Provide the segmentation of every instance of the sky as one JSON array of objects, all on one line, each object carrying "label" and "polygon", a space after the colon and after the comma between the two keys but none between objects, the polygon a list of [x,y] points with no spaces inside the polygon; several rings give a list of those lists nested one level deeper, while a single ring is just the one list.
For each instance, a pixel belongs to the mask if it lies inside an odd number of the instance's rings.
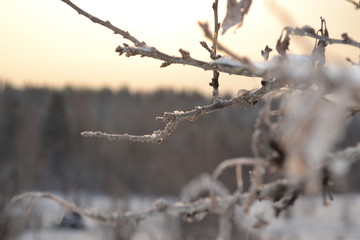
[{"label": "sky", "polygon": [[[168,88],[176,90],[198,90],[210,96],[212,91],[208,84],[211,80],[213,73],[189,66],[173,65],[160,69],[161,61],[146,58],[118,56],[114,51],[117,46],[129,42],[111,31],[90,21],[59,0],[0,0],[0,81],[7,82],[19,87],[26,86],[43,86],[59,88],[70,86],[80,88],[100,88],[105,87],[116,89],[125,86],[134,91],[150,91],[160,88]],[[199,21],[207,21],[213,25],[212,0],[183,0],[179,1],[163,0],[138,0],[134,1],[122,0],[74,0],[73,2],[86,11],[104,20],[108,20],[116,26],[129,32],[137,38],[166,53],[179,56],[178,48],[189,50],[192,57],[206,61],[210,61],[208,52],[198,43],[205,39],[197,23]],[[310,25],[316,29],[320,29],[320,15],[326,19],[331,38],[338,38],[345,31],[354,39],[360,42],[360,11],[345,0],[254,0],[249,12],[245,18],[244,25],[235,31],[231,29],[224,35],[219,36],[218,40],[242,56],[247,56],[254,61],[263,61],[260,52],[267,44],[274,49],[282,28],[287,25],[298,26]],[[220,74],[220,92],[228,92],[234,94],[240,89],[251,89],[259,87],[259,79]],[[345,58],[350,56],[355,62],[359,60],[360,50],[353,47],[332,45],[327,48],[328,61],[346,64]],[[291,41],[290,52],[296,54],[310,54],[314,44],[314,40],[296,37]],[[225,17],[226,0],[219,0],[219,20]]]}]

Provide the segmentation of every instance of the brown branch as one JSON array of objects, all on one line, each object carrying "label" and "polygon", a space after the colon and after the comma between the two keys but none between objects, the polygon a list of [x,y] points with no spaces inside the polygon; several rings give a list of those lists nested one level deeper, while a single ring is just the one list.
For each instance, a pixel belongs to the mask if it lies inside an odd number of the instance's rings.
[{"label": "brown branch", "polygon": [[[220,28],[220,24],[218,20],[218,0],[215,0],[215,1],[212,6],[214,13],[214,30],[213,45],[212,47],[214,54],[212,58],[214,60],[218,59],[217,58],[217,51],[218,33]],[[213,76],[212,81],[209,85],[213,87],[213,95],[214,99],[218,97],[219,97],[219,72],[217,71],[213,71]]]},{"label": "brown branch", "polygon": [[[179,202],[171,203],[164,200],[156,200],[153,208],[143,212],[130,212],[120,213],[115,210],[109,213],[90,211],[83,209],[75,204],[64,199],[54,194],[43,192],[27,192],[13,197],[11,202],[14,203],[27,199],[33,200],[36,199],[49,199],[58,203],[65,208],[88,218],[101,222],[116,224],[119,223],[133,221],[137,222],[152,217],[164,215],[183,215],[184,218],[193,217],[198,214],[202,215],[210,212],[214,212],[214,206],[211,198],[203,198],[190,203]],[[240,204],[247,199],[247,193],[235,194],[216,198],[216,213],[221,214],[225,213],[233,204]],[[274,195],[278,194],[279,188],[290,187],[284,182],[275,182],[265,186],[259,190],[258,195],[260,197],[268,199],[272,199]]]},{"label": "brown branch", "polygon": [[107,222],[110,220],[108,217],[102,214],[93,212],[86,211],[79,207],[75,204],[68,201],[62,198],[50,193],[34,192],[28,192],[13,197],[11,200],[12,203],[14,203],[27,198],[30,198],[32,203],[32,200],[37,199],[43,199],[45,198],[50,199],[58,203],[68,209],[70,209],[74,212],[87,217],[98,221]]},{"label": "brown branch", "polygon": [[341,44],[353,46],[359,48],[360,48],[360,42],[355,41],[352,39],[345,33],[342,34],[342,39],[336,39],[330,38],[326,36],[318,35],[314,29],[308,26],[305,26],[301,28],[293,28],[288,26],[283,29],[285,30],[289,33],[299,36],[306,36],[325,42],[332,44]]},{"label": "brown branch", "polygon": [[118,28],[110,23],[109,21],[104,21],[88,13],[80,8],[69,0],[60,0],[62,1],[78,12],[79,14],[84,16],[89,19],[93,22],[101,25],[111,30],[116,34],[118,34],[129,40],[135,44],[135,46],[141,46],[145,45],[145,43],[140,41],[134,37],[128,32]]},{"label": "brown branch", "polygon": [[[39,192],[28,192],[13,197],[11,201],[14,203],[26,199],[49,199],[58,203],[62,206],[81,215],[100,222],[111,223],[115,224],[120,222],[135,221],[137,222],[150,217],[159,216],[168,214],[177,215],[190,215],[192,216],[199,213],[203,213],[207,214],[212,209],[212,202],[210,198],[204,198],[191,203],[184,203],[182,202],[170,203],[164,200],[155,202],[153,208],[147,211],[138,213],[133,212],[119,213],[115,211],[108,213],[89,211],[83,209],[75,204],[64,199],[54,194]],[[231,195],[216,199],[220,207],[226,210],[228,205],[234,201],[234,199],[243,199],[244,196],[231,196]]]},{"label": "brown branch", "polygon": [[[215,62],[206,62],[198,60],[193,58],[188,55],[185,59],[184,56],[180,57],[176,57],[168,55],[159,51],[155,48],[146,46],[136,47],[131,47],[125,44],[122,46],[118,46],[115,51],[119,53],[120,55],[124,54],[128,57],[137,55],[144,56],[164,61],[163,65],[160,67],[165,67],[174,64],[179,64],[188,65],[204,69],[205,70],[209,70],[222,72],[236,75],[240,75],[252,77],[261,76],[257,73],[254,73],[247,68],[244,64],[239,63],[235,66],[233,65],[229,65],[214,61]],[[180,53],[184,50],[179,50]]]},{"label": "brown branch", "polygon": [[212,7],[214,12],[214,31],[213,44],[212,48],[213,48],[215,54],[215,58],[213,58],[214,61],[216,58],[217,49],[218,37],[218,33],[220,28],[220,24],[218,18],[218,0],[215,0]]},{"label": "brown branch", "polygon": [[229,100],[219,100],[214,102],[213,104],[200,107],[196,107],[195,109],[189,111],[183,112],[177,112],[179,111],[171,112],[165,112],[163,117],[157,117],[156,119],[161,122],[182,121],[186,120],[190,121],[194,121],[201,116],[220,110],[224,109],[228,109],[240,106],[254,105],[265,95],[273,91],[278,90],[286,85],[285,81],[278,79],[277,81],[271,82],[264,86],[259,89],[251,91],[246,91],[242,94],[238,96],[234,97]]},{"label": "brown branch", "polygon": [[87,137],[91,137],[106,138],[111,141],[114,140],[127,140],[135,142],[143,142],[160,143],[172,134],[176,129],[177,125],[180,122],[173,121],[169,122],[168,122],[163,130],[158,130],[149,135],[144,135],[140,136],[125,134],[110,134],[97,131],[97,132],[86,131],[81,133],[82,136]]},{"label": "brown branch", "polygon": [[255,165],[256,163],[255,159],[251,158],[236,158],[234,159],[229,159],[224,161],[217,166],[212,175],[212,184],[210,194],[211,198],[215,201],[215,184],[218,178],[223,171],[227,168],[235,166],[236,167],[237,175],[236,173],[237,182],[239,193],[241,193],[243,184],[243,180],[242,177],[241,172],[239,173],[238,171],[242,171],[242,166],[245,165]]},{"label": "brown branch", "polygon": [[[242,63],[244,63],[245,58],[238,55],[229,49],[218,41],[217,42],[217,49],[225,53],[235,59]],[[207,22],[198,22],[199,25],[201,29],[202,29],[205,36],[207,38],[212,41],[213,41],[214,37],[210,30],[209,26]],[[246,64],[246,61],[245,62]]]},{"label": "brown branch", "polygon": [[145,56],[147,57],[164,61],[164,63],[160,66],[164,67],[173,64],[179,64],[188,65],[200,68],[205,70],[209,70],[222,72],[236,75],[253,76],[257,76],[256,74],[252,74],[245,66],[240,64],[240,62],[238,66],[228,66],[220,64],[209,63],[191,58],[192,57],[187,58],[171,56],[160,51],[153,47],[147,46],[145,42],[139,40],[133,36],[127,31],[125,31],[113,25],[108,21],[102,20],[88,13],[77,6],[69,0],[61,0],[82,15],[89,19],[93,22],[101,25],[111,30],[116,34],[118,34],[122,36],[135,44],[135,47],[131,47],[124,43],[124,47],[120,46],[116,48],[116,52],[118,52],[121,56],[124,52],[128,57],[138,55]]},{"label": "brown branch", "polygon": [[285,81],[281,80],[277,80],[267,84],[259,89],[252,91],[245,91],[242,95],[231,98],[230,100],[216,99],[213,104],[204,106],[199,106],[192,110],[188,111],[181,111],[165,112],[162,117],[157,117],[156,120],[166,123],[165,129],[155,131],[149,135],[138,136],[126,134],[109,134],[101,132],[91,132],[87,131],[81,133],[82,136],[87,137],[93,137],[106,138],[109,140],[127,140],[139,142],[143,142],[160,143],[172,134],[176,129],[178,123],[186,120],[189,121],[194,121],[198,118],[204,115],[217,111],[224,109],[228,109],[240,106],[254,105],[266,94],[277,90],[286,85]]}]

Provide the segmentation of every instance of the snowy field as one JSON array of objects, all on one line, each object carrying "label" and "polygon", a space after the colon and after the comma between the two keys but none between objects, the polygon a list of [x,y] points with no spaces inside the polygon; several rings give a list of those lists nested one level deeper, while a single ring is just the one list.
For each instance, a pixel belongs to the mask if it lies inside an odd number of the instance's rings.
[{"label": "snowy field", "polygon": [[[254,235],[264,239],[273,240],[277,239],[312,240],[324,239],[329,240],[360,240],[360,195],[338,195],[329,206],[324,206],[320,198],[299,198],[293,208],[281,214],[280,218],[275,218],[270,202],[266,201],[258,202],[254,205],[248,215],[244,215],[240,208],[236,209],[235,220],[237,227],[248,230],[247,239],[253,239]],[[87,219],[83,219],[84,229],[58,228],[58,220],[63,210],[57,203],[46,199],[38,201],[29,215],[24,214],[26,207],[17,205],[13,211],[15,215],[23,216],[27,222],[27,229],[18,235],[17,240],[60,239],[73,240],[113,239],[123,239],[131,233],[131,239],[136,240],[165,239],[184,239],[182,233],[182,221],[175,216],[155,217],[147,219],[137,224],[131,223],[117,227]],[[129,211],[140,212],[151,208],[156,198],[149,198],[135,197],[130,199],[115,201],[103,196],[95,196],[83,195],[73,199],[81,206],[86,209],[109,212],[113,209],[124,212]],[[257,229],[251,228],[260,218],[269,224]],[[167,200],[174,202],[175,198]],[[185,239],[194,239],[188,237]]]}]

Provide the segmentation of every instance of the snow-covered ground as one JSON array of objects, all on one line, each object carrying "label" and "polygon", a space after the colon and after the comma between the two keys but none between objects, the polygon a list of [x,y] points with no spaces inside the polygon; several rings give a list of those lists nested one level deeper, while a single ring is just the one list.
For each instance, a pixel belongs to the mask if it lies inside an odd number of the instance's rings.
[{"label": "snow-covered ground", "polygon": [[[285,239],[308,240],[317,240],[319,239],[334,240],[344,239],[349,240],[360,240],[360,195],[337,195],[334,200],[328,206],[324,206],[322,199],[318,197],[314,198],[307,197],[303,197],[297,200],[294,206],[286,212],[282,213],[280,217],[275,218],[273,212],[270,201],[259,202],[250,210],[250,215],[259,217],[268,222],[267,226],[258,230],[253,230],[264,239]],[[241,213],[236,215],[238,223],[244,223]],[[245,225],[250,226],[256,222],[253,217],[252,221],[248,219]]]},{"label": "snow-covered ground", "polygon": [[[249,215],[244,215],[239,207],[236,212],[236,223],[253,234],[261,236],[261,239],[285,239],[308,240],[318,239],[335,240],[341,239],[360,240],[360,195],[338,195],[329,206],[324,206],[320,198],[303,197],[297,200],[294,206],[289,211],[282,213],[279,218],[275,218],[269,201],[257,202],[251,209]],[[136,224],[115,227],[84,218],[85,228],[76,230],[57,228],[57,221],[63,209],[56,203],[50,200],[40,200],[32,210],[32,213],[26,216],[29,228],[19,234],[17,240],[58,239],[75,240],[114,239],[114,234],[127,234],[126,231],[132,231],[131,239],[135,240],[160,239],[181,239],[181,222],[179,218],[167,216],[151,218]],[[79,205],[87,209],[92,209],[109,212],[114,209],[121,211],[129,210],[139,212],[144,211],[152,207],[156,198],[137,197],[116,201],[104,196],[83,195],[76,198]],[[251,228],[259,217],[269,224],[259,229]],[[14,214],[21,214],[24,210],[23,206],[16,206]]]}]

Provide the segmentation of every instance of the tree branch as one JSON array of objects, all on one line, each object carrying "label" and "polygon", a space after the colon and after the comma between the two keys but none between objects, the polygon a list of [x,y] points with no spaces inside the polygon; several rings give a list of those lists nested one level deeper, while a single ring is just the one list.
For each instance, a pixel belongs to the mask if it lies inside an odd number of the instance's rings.
[{"label": "tree branch", "polygon": [[[215,0],[212,6],[214,13],[214,29],[213,45],[212,47],[214,55],[210,57],[214,60],[215,60],[218,58],[216,54],[217,54],[217,49],[218,33],[220,28],[220,24],[218,20],[218,0]],[[219,72],[217,71],[213,71],[213,76],[212,81],[209,85],[213,87],[213,95],[214,99],[218,97],[219,97]]]},{"label": "tree branch", "polygon": [[253,105],[257,103],[263,96],[270,92],[278,90],[282,87],[286,85],[285,81],[281,80],[277,80],[269,83],[257,90],[251,91],[247,91],[241,95],[234,97],[229,100],[216,99],[211,105],[201,106],[195,107],[195,109],[188,111],[181,111],[165,112],[162,117],[157,117],[156,120],[166,123],[165,129],[154,131],[151,135],[146,135],[138,136],[126,134],[109,134],[101,132],[93,132],[89,131],[83,132],[80,134],[85,137],[93,137],[106,138],[109,140],[127,140],[139,142],[143,142],[160,143],[172,134],[176,130],[177,124],[185,120],[190,121],[194,121],[198,118],[204,115],[220,110],[224,109],[228,109],[240,106]]},{"label": "tree branch", "polygon": [[348,36],[346,32],[341,35],[342,39],[337,39],[329,38],[329,37],[316,34],[316,32],[312,27],[306,26],[305,26],[301,28],[293,28],[288,26],[284,28],[288,33],[299,36],[306,36],[322,41],[332,44],[341,44],[353,46],[359,48],[360,48],[360,42],[355,41]]},{"label": "tree branch", "polygon": [[111,30],[116,34],[120,35],[134,43],[135,47],[131,47],[124,43],[124,47],[120,46],[116,48],[116,52],[117,52],[121,55],[125,52],[127,57],[138,55],[145,56],[147,57],[164,61],[161,67],[165,67],[171,64],[179,64],[188,65],[200,68],[205,70],[209,70],[222,72],[231,74],[249,76],[258,76],[247,69],[245,65],[239,63],[237,66],[230,66],[225,64],[210,62],[206,62],[195,59],[191,57],[184,58],[184,56],[180,57],[171,56],[160,51],[153,47],[147,46],[145,42],[139,40],[133,36],[127,31],[125,31],[113,25],[108,21],[102,20],[88,13],[80,8],[69,0],[61,0],[79,13],[89,19],[93,22],[101,25]]},{"label": "tree branch", "polygon": [[111,141],[114,140],[127,140],[135,142],[143,142],[160,143],[172,134],[176,129],[177,125],[180,121],[171,121],[169,122],[168,122],[163,130],[158,130],[149,135],[144,135],[140,136],[125,134],[110,134],[97,131],[97,132],[86,131],[81,133],[82,136],[87,137],[91,137],[106,138]]},{"label": "tree branch", "polygon": [[244,158],[239,158],[229,159],[224,161],[217,166],[212,175],[212,183],[211,191],[210,195],[213,200],[215,200],[215,183],[220,175],[226,168],[235,166],[236,168],[236,175],[238,188],[238,192],[241,193],[243,189],[242,168],[243,165],[254,165],[256,164],[256,160],[252,158],[248,158],[242,157]]},{"label": "tree branch", "polygon": [[[189,203],[179,202],[171,203],[161,199],[154,202],[154,207],[146,211],[137,213],[133,212],[120,213],[115,211],[108,213],[91,211],[85,210],[75,204],[64,199],[54,194],[43,192],[27,192],[13,197],[11,202],[14,203],[27,199],[49,199],[58,203],[67,209],[94,220],[101,222],[116,224],[116,223],[134,221],[138,222],[151,217],[164,215],[168,214],[173,215],[183,215],[185,219],[189,217],[193,217],[198,214],[205,215],[214,211],[219,214],[222,214],[226,212],[229,206],[235,203],[241,204],[247,197],[247,193],[230,195],[216,198],[216,206],[214,206],[212,198],[202,198],[196,201]],[[259,190],[258,195],[260,198],[272,199],[272,196],[278,193],[280,188],[284,188],[284,186],[288,186],[286,182],[281,181],[279,182],[274,182],[265,186]]]},{"label": "tree branch", "polygon": [[118,28],[110,23],[109,21],[104,21],[88,13],[80,8],[69,0],[60,0],[62,1],[78,12],[79,14],[84,16],[89,19],[93,22],[101,25],[107,28],[108,28],[114,32],[114,34],[118,34],[129,40],[135,44],[135,46],[141,46],[145,45],[145,43],[140,41],[134,37],[128,32]]},{"label": "tree branch", "polygon": [[[126,44],[123,46],[118,46],[115,51],[119,53],[120,55],[124,54],[128,57],[137,55],[144,56],[155,59],[165,61],[160,67],[166,67],[172,64],[179,64],[188,65],[200,68],[206,70],[217,71],[235,75],[241,75],[251,77],[261,76],[257,73],[254,73],[248,69],[246,65],[241,63],[237,63],[236,65],[230,65],[223,63],[215,61],[210,62],[206,62],[192,58],[189,53],[185,58],[184,56],[180,57],[171,56],[160,51],[153,47],[144,46],[138,47],[131,47]],[[185,51],[181,49],[178,52]]]},{"label": "tree branch", "polygon": [[[240,56],[235,53],[222,44],[218,41],[217,42],[217,49],[225,53],[235,59],[244,64],[247,64],[247,62],[246,58]],[[199,25],[201,29],[202,29],[205,36],[207,38],[212,41],[213,41],[214,37],[210,30],[209,25],[207,22],[198,22]]]}]

